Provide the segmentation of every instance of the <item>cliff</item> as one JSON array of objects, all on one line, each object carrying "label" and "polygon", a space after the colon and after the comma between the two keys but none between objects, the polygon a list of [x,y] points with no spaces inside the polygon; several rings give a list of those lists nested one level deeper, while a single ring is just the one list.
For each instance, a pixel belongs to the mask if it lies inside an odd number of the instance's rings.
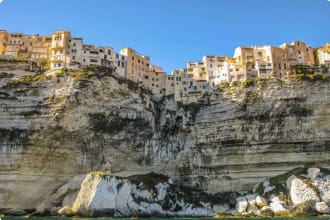
[{"label": "cliff", "polygon": [[[108,69],[98,69],[89,72],[75,73],[56,72],[47,76],[39,75],[14,79],[10,69],[1,69],[0,112],[0,207],[7,208],[40,209],[65,205],[70,200],[67,195],[75,197],[83,177],[77,175],[97,170],[101,170],[124,176],[151,172],[164,174],[180,182],[185,186],[211,193],[222,192],[245,192],[252,189],[255,184],[299,166],[312,163],[329,169],[330,147],[330,85],[328,81],[319,80],[311,81],[294,80],[280,81],[274,80],[260,81],[251,86],[234,86],[226,87],[210,96],[206,97],[197,104],[184,105],[174,102],[172,97],[166,97],[161,100],[155,100],[149,92],[140,88],[134,83],[119,78]],[[67,185],[74,176],[78,176],[71,188]],[[63,192],[57,193],[60,188]]]}]

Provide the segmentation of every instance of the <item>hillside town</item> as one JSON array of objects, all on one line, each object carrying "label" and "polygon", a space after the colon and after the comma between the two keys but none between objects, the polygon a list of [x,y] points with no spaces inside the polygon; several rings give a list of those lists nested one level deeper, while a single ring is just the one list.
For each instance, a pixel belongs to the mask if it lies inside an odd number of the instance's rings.
[{"label": "hillside town", "polygon": [[235,49],[233,57],[222,56],[218,55],[206,55],[200,61],[188,62],[185,68],[175,70],[169,75],[163,71],[162,67],[152,64],[150,57],[139,53],[135,50],[131,48],[123,48],[117,53],[112,47],[106,46],[85,45],[82,38],[72,37],[69,30],[61,30],[53,32],[51,36],[31,35],[27,35],[23,33],[9,33],[4,30],[0,30],[0,55],[2,59],[21,59],[35,61],[46,60],[49,64],[49,71],[56,71],[64,68],[74,70],[84,69],[87,66],[101,66],[114,68],[119,76],[133,81],[150,90],[155,96],[174,95],[176,101],[185,102],[195,102],[203,95],[212,91],[215,87],[223,82],[228,82],[250,80],[257,78],[269,78],[274,77],[279,78],[288,77],[292,72],[292,67],[299,65],[308,67],[315,72],[324,73],[324,68],[329,69],[330,65],[330,43],[315,49],[301,41],[295,41],[289,44],[285,43],[277,47],[271,45],[263,46],[240,46]]}]

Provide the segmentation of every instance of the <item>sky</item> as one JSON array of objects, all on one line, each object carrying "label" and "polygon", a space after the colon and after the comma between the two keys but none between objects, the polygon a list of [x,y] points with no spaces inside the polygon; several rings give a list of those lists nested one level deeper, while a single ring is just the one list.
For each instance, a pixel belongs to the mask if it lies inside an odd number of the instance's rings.
[{"label": "sky", "polygon": [[49,35],[56,30],[66,29],[71,31],[71,35],[75,37],[84,37],[84,44],[94,44],[98,46],[110,46],[118,51],[123,47],[131,47],[140,53],[151,57],[151,63],[161,66],[169,73],[174,69],[185,68],[187,62],[201,60],[204,55],[223,55],[232,56],[236,47],[254,45],[272,45],[277,46],[285,42],[289,43],[295,40],[301,40],[315,48],[330,42],[330,0],[92,0],[0,0],[0,29],[4,29],[10,32],[22,32],[28,34],[34,34]]}]

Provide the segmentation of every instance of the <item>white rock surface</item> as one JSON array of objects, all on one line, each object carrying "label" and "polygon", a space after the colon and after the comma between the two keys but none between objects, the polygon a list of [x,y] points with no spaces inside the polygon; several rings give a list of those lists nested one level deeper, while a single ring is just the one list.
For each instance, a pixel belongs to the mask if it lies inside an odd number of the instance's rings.
[{"label": "white rock surface", "polygon": [[270,206],[275,215],[287,215],[289,212],[289,210],[286,204],[277,197],[275,197],[272,199],[272,203],[271,201]]},{"label": "white rock surface", "polygon": [[[302,179],[296,177],[291,179],[291,183],[289,183],[290,189],[289,187],[291,199],[293,204],[295,205],[308,201],[308,200],[312,200],[317,202],[321,200],[320,199],[315,189],[311,188],[308,184],[304,183]],[[306,180],[309,181],[311,180]]]},{"label": "white rock surface", "polygon": [[262,208],[263,207],[268,205],[268,204],[267,200],[263,197],[258,195],[256,198],[256,202],[257,206]]},{"label": "white rock surface", "polygon": [[125,179],[108,175],[104,176],[92,174],[88,174],[82,184],[80,190],[72,208],[73,212],[83,216],[92,216],[96,214],[110,213],[116,216],[154,215],[173,216],[213,216],[215,213],[209,204],[204,204],[200,207],[194,207],[190,204],[188,204],[181,200],[176,202],[176,204],[168,204],[173,207],[181,207],[181,210],[177,211],[172,211],[164,210],[161,205],[156,202],[162,202],[167,195],[168,183],[158,183],[155,187],[155,189],[149,190],[143,187],[141,188]]},{"label": "white rock surface", "polygon": [[328,205],[324,202],[316,202],[315,207],[316,210],[320,213],[324,214],[328,214],[330,213],[330,209]]},{"label": "white rock surface", "polygon": [[238,213],[246,213],[247,211],[248,206],[249,204],[246,197],[245,196],[243,197],[238,197],[236,200],[236,209]]}]

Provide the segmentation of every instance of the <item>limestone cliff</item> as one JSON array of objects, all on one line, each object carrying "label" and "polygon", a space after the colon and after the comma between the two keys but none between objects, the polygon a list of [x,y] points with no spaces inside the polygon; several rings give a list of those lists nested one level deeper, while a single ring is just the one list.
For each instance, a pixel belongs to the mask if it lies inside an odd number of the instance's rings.
[{"label": "limestone cliff", "polygon": [[315,163],[323,167],[329,168],[330,148],[330,85],[328,81],[261,81],[250,87],[244,88],[237,86],[229,87],[204,98],[199,104],[183,105],[175,103],[172,97],[166,97],[161,100],[155,100],[148,91],[142,89],[132,82],[117,78],[110,70],[96,69],[94,74],[55,73],[48,76],[37,76],[15,80],[11,74],[11,70],[5,69],[1,75],[0,106],[0,208],[28,208],[63,206],[64,195],[78,191],[68,187],[62,196],[54,196],[55,192],[68,182],[72,177],[95,170],[103,170],[120,175],[138,174],[152,172],[165,174],[174,179],[180,179],[184,184],[213,193],[231,191],[243,192],[251,189],[255,184],[263,181],[268,177],[280,174],[300,165]]}]

